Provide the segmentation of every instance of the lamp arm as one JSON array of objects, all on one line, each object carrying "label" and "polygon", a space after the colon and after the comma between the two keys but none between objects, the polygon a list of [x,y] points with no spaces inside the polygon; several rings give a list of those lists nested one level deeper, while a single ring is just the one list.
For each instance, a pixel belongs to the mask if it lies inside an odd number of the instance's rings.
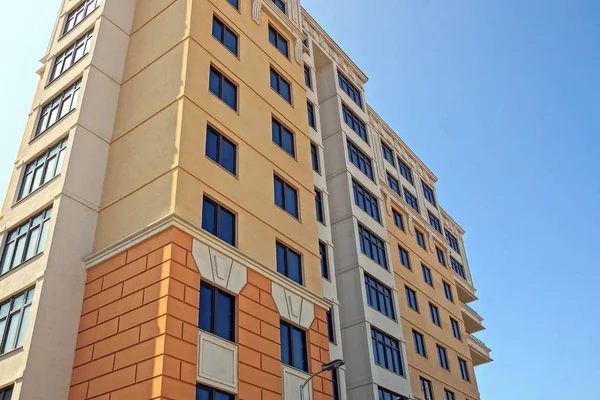
[{"label": "lamp arm", "polygon": [[304,389],[306,386],[313,378],[322,373],[326,371],[322,370],[315,373],[314,373],[306,379],[300,388],[300,400],[304,400]]}]

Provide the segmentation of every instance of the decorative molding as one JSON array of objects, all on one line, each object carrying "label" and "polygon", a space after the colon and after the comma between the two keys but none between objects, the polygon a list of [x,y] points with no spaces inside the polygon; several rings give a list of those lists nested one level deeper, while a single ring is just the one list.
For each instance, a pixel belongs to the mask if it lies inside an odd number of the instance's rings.
[{"label": "decorative molding", "polygon": [[279,312],[280,316],[306,329],[309,329],[313,322],[315,317],[314,306],[315,305],[308,300],[302,298],[296,294],[291,292],[285,288],[280,286],[273,282],[272,285],[272,296]]},{"label": "decorative molding", "polygon": [[[282,366],[283,394],[283,398],[287,400],[300,400],[300,391],[299,389],[304,382],[308,379],[310,375],[296,369],[284,365]],[[313,392],[312,381],[305,386],[303,399],[308,400],[313,400]]]},{"label": "decorative molding", "polygon": [[194,239],[192,247],[192,254],[197,265],[202,279],[222,287],[235,294],[239,294],[247,282],[247,268],[241,265],[217,250],[206,245]]},{"label": "decorative molding", "polygon": [[197,381],[232,393],[238,393],[238,379],[237,375],[238,367],[238,348],[236,344],[227,341],[203,331],[198,331],[198,346]]},{"label": "decorative molding", "polygon": [[253,0],[252,3],[252,19],[258,24],[260,24],[261,19],[262,1],[263,0]]},{"label": "decorative molding", "polygon": [[291,19],[299,26],[300,26],[299,16],[298,12],[299,8],[299,5],[298,0],[287,0],[287,3],[290,14]]},{"label": "decorative molding", "polygon": [[303,44],[301,39],[297,38],[296,40],[295,47],[295,59],[299,64],[303,63],[304,44]]}]

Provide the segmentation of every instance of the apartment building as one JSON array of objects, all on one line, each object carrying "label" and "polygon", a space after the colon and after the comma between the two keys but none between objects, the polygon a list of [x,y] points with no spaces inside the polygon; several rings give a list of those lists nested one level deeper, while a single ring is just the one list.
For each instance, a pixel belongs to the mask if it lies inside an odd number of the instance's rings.
[{"label": "apartment building", "polygon": [[435,189],[436,177],[367,103],[363,87],[368,79],[296,0],[63,0],[39,74],[39,82],[0,219],[0,399],[158,399],[241,400],[302,399],[479,399],[473,367],[491,361],[489,349],[471,334],[483,329],[482,318],[466,304],[477,299],[459,225],[440,207]]}]

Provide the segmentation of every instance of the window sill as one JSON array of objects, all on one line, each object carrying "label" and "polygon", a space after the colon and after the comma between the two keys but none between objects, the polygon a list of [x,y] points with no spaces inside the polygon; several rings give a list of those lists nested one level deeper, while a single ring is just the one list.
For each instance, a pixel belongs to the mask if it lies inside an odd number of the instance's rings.
[{"label": "window sill", "polygon": [[49,185],[56,180],[61,176],[61,172],[43,184],[38,187],[38,188],[24,196],[23,198],[19,199],[11,205],[11,210],[15,208],[19,205],[24,202],[35,194],[36,194],[44,188]]},{"label": "window sill", "polygon": [[4,361],[4,360],[12,357],[19,353],[23,352],[25,347],[21,346],[14,349],[8,351],[4,353],[0,354],[0,362]]},{"label": "window sill", "polygon": [[40,258],[44,255],[44,251],[42,251],[31,258],[18,265],[15,266],[4,273],[0,275],[0,280],[4,280],[5,279],[15,271],[22,269],[22,268],[27,266]]}]

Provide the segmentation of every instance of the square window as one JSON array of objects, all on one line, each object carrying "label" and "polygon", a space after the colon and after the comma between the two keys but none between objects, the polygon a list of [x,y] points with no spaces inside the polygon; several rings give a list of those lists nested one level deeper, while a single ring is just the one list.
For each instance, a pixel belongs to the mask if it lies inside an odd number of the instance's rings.
[{"label": "square window", "polygon": [[218,71],[212,67],[210,69],[209,88],[210,92],[217,96],[231,108],[237,112],[237,86],[231,81]]},{"label": "square window", "polygon": [[274,178],[274,182],[275,204],[292,216],[298,220],[299,217],[298,193],[296,189],[280,178],[275,175]]},{"label": "square window", "polygon": [[364,280],[365,278],[365,288],[368,305],[389,318],[395,320],[394,301],[392,290],[373,277],[365,273]]},{"label": "square window", "polygon": [[446,266],[446,263],[445,252],[438,247],[436,245],[436,252],[438,261],[441,265]]},{"label": "square window", "polygon": [[289,82],[284,78],[276,71],[272,67],[270,70],[270,84],[271,88],[282,96],[287,102],[291,104],[292,99],[291,90],[291,86]]},{"label": "square window", "polygon": [[316,215],[317,221],[323,224],[325,223],[324,211],[323,200],[323,195],[321,191],[315,188],[315,199]]},{"label": "square window", "polygon": [[447,356],[447,352],[445,348],[439,345],[437,345],[437,349],[439,362],[441,367],[447,370],[449,370],[450,369]]},{"label": "square window", "polygon": [[460,327],[459,322],[450,317],[453,334],[453,336],[457,339],[462,341]]},{"label": "square window", "polygon": [[274,118],[272,118],[272,141],[280,147],[291,156],[295,158],[295,135],[284,125]]},{"label": "square window", "polygon": [[399,342],[395,339],[371,327],[372,345],[375,365],[376,364],[386,369],[399,375],[404,376],[404,367]]},{"label": "square window", "polygon": [[307,102],[307,106],[308,120],[309,126],[316,130],[316,118],[315,116],[314,105],[308,101]]},{"label": "square window", "polygon": [[327,246],[324,242],[319,242],[319,248],[320,258],[322,277],[326,279],[330,279],[330,273],[329,269],[328,256]]},{"label": "square window", "polygon": [[220,42],[230,51],[237,56],[238,54],[238,35],[233,32],[225,23],[215,16],[213,16],[212,36]]},{"label": "square window", "polygon": [[381,222],[380,215],[379,203],[378,198],[369,191],[363,186],[354,179],[352,179],[354,201],[357,206],[364,211],[377,222]]},{"label": "square window", "polygon": [[385,248],[385,244],[382,239],[381,239],[362,225],[358,223],[359,237],[361,252],[374,261],[383,268],[387,270],[388,268],[387,257]]},{"label": "square window", "polygon": [[233,142],[226,138],[210,126],[207,126],[206,137],[206,156],[224,168],[235,176],[237,172],[237,147]]},{"label": "square window", "polygon": [[312,90],[313,86],[312,85],[312,75],[311,68],[307,65],[305,63],[304,67],[304,71],[305,85],[307,88]]},{"label": "square window", "polygon": [[454,302],[452,290],[450,284],[449,284],[445,281],[443,281],[444,290],[445,296],[449,301]]},{"label": "square window", "polygon": [[202,214],[202,229],[224,241],[232,246],[235,246],[236,232],[236,218],[235,214],[214,201],[204,196]]},{"label": "square window", "polygon": [[320,174],[320,158],[318,146],[314,143],[311,142],[311,155],[312,167],[314,171]]},{"label": "square window", "polygon": [[389,163],[395,167],[395,162],[394,153],[389,146],[388,146],[384,143],[382,143],[382,151],[384,159],[388,161]]},{"label": "square window", "polygon": [[278,242],[276,244],[276,257],[277,271],[281,274],[287,277],[293,281],[301,285],[303,284],[302,267],[302,263],[300,254],[292,250],[286,246]]},{"label": "square window", "polygon": [[287,59],[289,56],[288,43],[287,39],[276,30],[273,26],[269,25],[269,40],[271,44],[273,44]]}]

